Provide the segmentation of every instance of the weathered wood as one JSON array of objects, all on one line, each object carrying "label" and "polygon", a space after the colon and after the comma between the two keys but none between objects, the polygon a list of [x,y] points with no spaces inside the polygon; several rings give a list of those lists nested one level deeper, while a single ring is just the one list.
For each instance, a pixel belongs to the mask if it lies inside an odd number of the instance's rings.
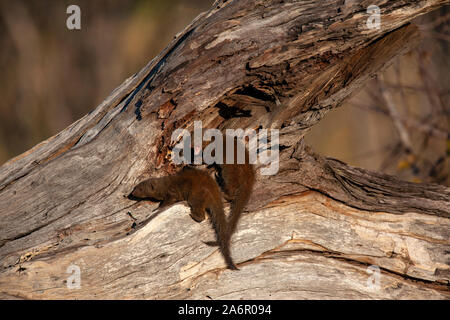
[{"label": "weathered wood", "polygon": [[[348,166],[336,160],[322,158],[303,145],[302,139],[307,130],[392,60],[415,45],[419,39],[418,31],[409,21],[449,1],[300,1],[217,1],[211,10],[199,16],[159,55],[140,72],[127,80],[93,111],[60,133],[0,167],[0,292],[4,298],[321,298],[449,298],[449,236],[450,190],[443,186],[405,183],[391,177]],[[202,120],[205,127],[221,129],[271,127],[280,129],[280,172],[274,177],[259,176],[251,201],[233,240],[233,254],[241,269],[238,273],[226,270],[219,252],[201,242],[213,239],[213,232],[207,223],[197,224],[192,221],[185,206],[177,205],[156,215],[153,211],[158,204],[131,201],[125,197],[142,178],[178,170],[168,159],[171,132],[179,128],[192,129],[193,120]],[[371,3],[381,6],[382,24],[379,30],[366,28],[366,9]],[[81,289],[69,290],[66,286],[67,268],[72,263],[81,268]],[[376,290],[367,285],[367,268],[375,264],[381,269],[381,285]]]},{"label": "weathered wood", "polygon": [[[224,269],[223,259],[218,251],[202,244],[200,240],[211,240],[215,236],[208,224],[195,224],[188,215],[189,209],[181,204],[163,212],[131,236],[99,246],[90,246],[21,264],[26,270],[18,271],[18,266],[4,271],[0,285],[3,291],[14,296],[30,298],[119,298],[172,299],[197,298],[201,299],[274,298],[339,298],[381,298],[385,299],[416,298],[448,298],[448,240],[450,224],[448,219],[412,213],[397,215],[380,212],[376,213],[352,209],[315,192],[308,192],[295,195],[282,197],[262,209],[245,215],[233,242],[233,253],[241,271],[235,272]],[[63,282],[69,275],[65,270],[71,263],[81,267],[81,290],[68,290]],[[366,270],[372,264],[381,268],[380,289],[367,286],[369,275]]]}]

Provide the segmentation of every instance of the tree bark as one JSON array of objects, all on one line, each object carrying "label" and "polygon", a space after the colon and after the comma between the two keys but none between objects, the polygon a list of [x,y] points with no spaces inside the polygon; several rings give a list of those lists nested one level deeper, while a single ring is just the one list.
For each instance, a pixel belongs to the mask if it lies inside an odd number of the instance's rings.
[{"label": "tree bark", "polygon": [[[319,299],[323,298],[352,299],[449,299],[449,265],[450,189],[445,186],[403,182],[394,177],[349,166],[337,160],[321,157],[304,144],[303,137],[313,125],[397,57],[418,43],[421,36],[410,20],[450,2],[446,0],[410,1],[217,1],[209,11],[200,15],[140,72],[128,79],[94,110],[63,131],[0,167],[0,298],[54,298],[101,299],[108,298],[181,299]],[[201,120],[206,128],[280,128],[280,170],[276,176],[259,176],[249,204],[232,242],[232,254],[241,271],[228,271],[218,250],[202,243],[213,239],[213,231],[208,223],[194,223],[188,214],[189,210],[182,202],[156,214],[157,203],[132,201],[124,197],[145,177],[169,174],[179,169],[169,159],[172,131],[181,128],[192,129],[194,120]],[[381,29],[368,29],[366,9],[373,3],[381,8]],[[80,267],[81,285],[79,289],[68,289],[68,268],[71,264]],[[372,278],[379,269],[379,285],[369,285]]]}]

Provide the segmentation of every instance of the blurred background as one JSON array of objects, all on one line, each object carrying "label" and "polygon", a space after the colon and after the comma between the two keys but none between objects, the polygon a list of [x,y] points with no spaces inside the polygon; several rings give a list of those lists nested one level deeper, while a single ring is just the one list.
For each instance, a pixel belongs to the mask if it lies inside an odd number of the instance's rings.
[{"label": "blurred background", "polygon": [[[214,0],[80,0],[76,1],[32,0],[12,1],[0,0],[0,95],[0,165],[60,131],[93,109],[127,78],[141,69],[171,41],[176,33],[180,31],[200,13],[209,9]],[[353,165],[397,175],[406,180],[420,182],[432,182],[450,185],[450,146],[449,137],[450,61],[449,56],[450,34],[449,30],[450,8],[448,6],[415,20],[422,30],[424,38],[420,46],[401,58],[396,59],[387,70],[371,81],[340,108],[329,113],[307,136],[307,140],[319,153],[339,159]],[[81,30],[66,29],[67,7],[72,4],[81,6]]]}]

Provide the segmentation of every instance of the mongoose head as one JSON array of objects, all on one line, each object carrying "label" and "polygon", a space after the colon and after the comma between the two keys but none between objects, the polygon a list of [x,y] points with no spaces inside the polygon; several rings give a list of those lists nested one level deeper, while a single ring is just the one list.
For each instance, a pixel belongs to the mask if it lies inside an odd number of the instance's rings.
[{"label": "mongoose head", "polygon": [[162,189],[160,185],[159,187],[160,182],[158,178],[151,178],[141,182],[135,187],[130,195],[131,196],[137,198],[148,198],[153,200],[160,201],[164,200],[165,196],[163,188]]}]

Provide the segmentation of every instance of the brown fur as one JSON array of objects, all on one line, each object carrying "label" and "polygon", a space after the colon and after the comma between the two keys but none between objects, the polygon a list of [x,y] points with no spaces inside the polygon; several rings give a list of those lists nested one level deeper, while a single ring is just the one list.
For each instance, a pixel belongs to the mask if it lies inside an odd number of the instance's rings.
[{"label": "brown fur", "polygon": [[130,196],[138,198],[150,198],[158,201],[162,201],[161,206],[166,206],[181,201],[187,201],[191,209],[191,216],[195,221],[200,222],[205,219],[205,213],[210,214],[211,220],[215,228],[217,241],[227,264],[230,269],[237,269],[231,257],[230,252],[229,230],[224,211],[221,193],[217,184],[207,171],[186,167],[173,175],[166,176],[159,178],[151,178],[140,183],[136,186]]},{"label": "brown fur", "polygon": [[[226,231],[224,234],[225,240],[228,245],[231,241],[231,238],[236,229],[238,222],[249,199],[255,182],[255,172],[254,165],[249,163],[249,155],[248,151],[239,140],[235,140],[233,145],[234,149],[234,162],[231,164],[226,163],[226,140],[233,137],[225,136],[223,147],[223,155],[224,157],[223,164],[214,164],[218,173],[216,177],[221,187],[227,201],[230,201],[230,216],[227,223]],[[242,146],[245,151],[245,161],[242,165],[237,163],[237,152],[241,147]],[[206,142],[204,146],[204,147],[210,143]]]}]

